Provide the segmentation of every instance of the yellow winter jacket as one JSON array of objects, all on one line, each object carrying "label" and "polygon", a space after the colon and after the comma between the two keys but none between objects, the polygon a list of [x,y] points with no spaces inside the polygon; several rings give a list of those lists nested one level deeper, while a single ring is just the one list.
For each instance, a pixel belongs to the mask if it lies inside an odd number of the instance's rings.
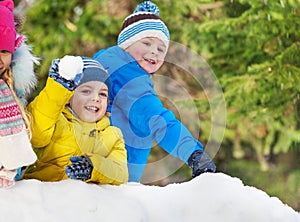
[{"label": "yellow winter jacket", "polygon": [[27,109],[32,117],[32,137],[31,142],[38,157],[38,161],[26,169],[24,179],[37,179],[43,181],[57,181],[68,178],[65,172],[65,167],[71,163],[69,159],[72,156],[87,155],[91,160],[94,166],[90,180],[85,181],[103,184],[113,184],[118,185],[128,181],[127,157],[123,137],[121,132],[118,128],[111,126],[108,117],[104,117],[96,123],[90,123],[84,122],[74,116],[65,105],[74,94],[49,77],[45,87],[40,93],[28,106]]}]

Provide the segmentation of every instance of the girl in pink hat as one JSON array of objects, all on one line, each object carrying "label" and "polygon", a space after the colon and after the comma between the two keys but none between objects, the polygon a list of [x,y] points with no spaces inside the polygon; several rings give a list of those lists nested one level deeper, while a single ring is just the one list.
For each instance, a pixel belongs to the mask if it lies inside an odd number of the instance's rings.
[{"label": "girl in pink hat", "polygon": [[13,12],[14,4],[12,0],[0,1],[0,188],[7,188],[14,185],[16,177],[20,172],[22,167],[26,166],[35,162],[37,158],[30,144],[30,126],[29,121],[24,109],[26,98],[35,85],[36,79],[33,69],[36,58],[31,55],[29,47],[23,41],[25,37],[17,35],[15,25]]}]

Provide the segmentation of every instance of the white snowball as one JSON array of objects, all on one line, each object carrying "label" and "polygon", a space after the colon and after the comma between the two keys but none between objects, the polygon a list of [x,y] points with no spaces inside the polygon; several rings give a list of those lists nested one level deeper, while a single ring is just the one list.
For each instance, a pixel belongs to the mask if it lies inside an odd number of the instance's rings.
[{"label": "white snowball", "polygon": [[65,55],[60,61],[58,65],[59,69],[59,74],[64,78],[68,80],[74,79],[76,75],[83,72],[83,62],[81,57],[79,56],[73,56]]}]

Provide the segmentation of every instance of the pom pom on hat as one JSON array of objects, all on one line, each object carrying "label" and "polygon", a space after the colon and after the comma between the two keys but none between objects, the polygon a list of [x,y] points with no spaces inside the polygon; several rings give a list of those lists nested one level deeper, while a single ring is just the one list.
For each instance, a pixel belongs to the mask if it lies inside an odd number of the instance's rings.
[{"label": "pom pom on hat", "polygon": [[11,0],[3,0],[5,1],[0,1],[0,13],[1,17],[0,22],[0,50],[6,50],[13,54],[15,50],[16,40],[16,32],[15,28],[13,12],[14,6],[14,2]]},{"label": "pom pom on hat", "polygon": [[150,1],[146,1],[144,2],[139,4],[134,11],[134,13],[143,12],[151,12],[151,13],[156,15],[159,16],[159,12],[160,12],[159,8],[153,3]]},{"label": "pom pom on hat", "polygon": [[167,49],[168,49],[170,38],[169,32],[167,27],[164,23],[159,16],[159,8],[155,4],[150,1],[144,1],[138,5],[132,14],[126,17],[124,21],[122,26],[121,31],[118,37],[118,46],[124,49],[143,38],[148,37],[155,37],[159,39],[163,42]]}]

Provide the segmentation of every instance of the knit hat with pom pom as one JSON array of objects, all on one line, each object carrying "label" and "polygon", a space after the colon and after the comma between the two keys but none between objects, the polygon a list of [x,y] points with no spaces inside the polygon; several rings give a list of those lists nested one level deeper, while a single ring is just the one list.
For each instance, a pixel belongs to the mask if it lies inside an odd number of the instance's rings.
[{"label": "knit hat with pom pom", "polygon": [[143,3],[139,4],[133,13],[127,17],[125,19],[122,26],[121,31],[118,37],[118,46],[124,49],[143,38],[148,37],[155,37],[161,40],[164,44],[167,50],[168,49],[170,38],[169,32],[167,27],[164,23],[159,16],[159,8],[155,4],[150,1],[144,1]]},{"label": "knit hat with pom pom", "polygon": [[12,60],[10,66],[12,70],[14,85],[14,89],[22,103],[25,105],[30,94],[35,87],[37,82],[35,73],[34,72],[34,64],[39,65],[38,58],[32,55],[31,48],[25,42],[26,38],[22,35],[16,33],[14,16],[13,12],[14,8],[14,2],[11,0],[0,0],[0,51],[9,51],[12,55]]},{"label": "knit hat with pom pom", "polygon": [[11,0],[3,0],[5,1],[0,1],[0,13],[1,17],[0,22],[0,50],[6,50],[13,54],[15,50],[16,32],[14,22],[13,10],[14,8],[14,2]]}]

